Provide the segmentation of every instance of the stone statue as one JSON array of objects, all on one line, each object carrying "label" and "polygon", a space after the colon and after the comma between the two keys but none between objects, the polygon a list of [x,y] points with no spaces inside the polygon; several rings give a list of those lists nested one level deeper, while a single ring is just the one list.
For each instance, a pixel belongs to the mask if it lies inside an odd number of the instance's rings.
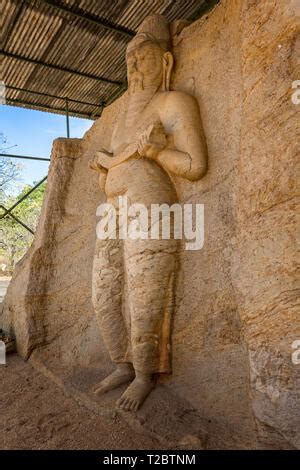
[{"label": "stone statue", "polygon": [[[116,205],[118,197],[126,195],[131,203],[140,203],[147,207],[154,203],[171,205],[178,200],[172,174],[193,181],[203,178],[207,169],[207,150],[197,101],[187,93],[170,90],[171,75],[174,62],[171,50],[169,26],[165,18],[159,15],[151,15],[144,20],[135,36],[128,45],[126,55],[128,79],[128,100],[126,109],[119,117],[112,135],[111,148],[99,151],[91,163],[91,167],[99,172],[99,185],[105,192],[108,201]],[[171,345],[170,338],[177,266],[177,240],[173,239],[97,240],[93,270],[93,303],[102,334],[112,360],[116,365],[115,371],[102,381],[93,391],[99,395],[126,383],[131,383],[116,404],[121,409],[136,411],[154,387],[156,374],[170,373],[170,361]]]}]

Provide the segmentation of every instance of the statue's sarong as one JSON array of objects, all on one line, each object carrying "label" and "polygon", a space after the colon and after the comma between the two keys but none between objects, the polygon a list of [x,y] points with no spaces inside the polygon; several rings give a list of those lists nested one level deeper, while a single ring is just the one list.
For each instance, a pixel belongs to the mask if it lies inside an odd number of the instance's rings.
[{"label": "statue's sarong", "polygon": [[177,241],[173,239],[165,240],[97,240],[93,271],[93,301],[97,317],[106,346],[113,362],[132,362],[136,370],[145,373],[169,373],[171,368],[170,363],[171,346],[170,341],[171,326],[174,303],[174,287],[177,258]]}]

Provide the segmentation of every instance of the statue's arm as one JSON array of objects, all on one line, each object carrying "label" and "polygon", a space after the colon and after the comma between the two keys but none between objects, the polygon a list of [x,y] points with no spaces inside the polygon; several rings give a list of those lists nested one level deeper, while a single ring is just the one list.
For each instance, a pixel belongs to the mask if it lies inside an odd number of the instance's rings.
[{"label": "statue's arm", "polygon": [[166,148],[157,155],[156,159],[159,164],[168,171],[176,175],[192,181],[198,180],[204,176],[207,170],[207,151],[206,142],[203,130],[199,108],[198,104],[195,98],[185,93],[179,92],[171,92],[167,100],[162,113],[161,118],[166,133],[173,137],[174,149]]},{"label": "statue's arm", "polygon": [[102,166],[99,162],[98,156],[96,155],[90,160],[89,165],[90,169],[97,171],[98,175],[98,181],[101,191],[104,191],[107,177],[107,169]]}]

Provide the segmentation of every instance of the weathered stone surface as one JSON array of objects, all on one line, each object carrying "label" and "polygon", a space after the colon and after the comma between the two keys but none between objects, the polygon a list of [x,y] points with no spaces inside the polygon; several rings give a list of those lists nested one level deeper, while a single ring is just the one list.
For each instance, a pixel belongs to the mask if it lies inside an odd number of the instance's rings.
[{"label": "weathered stone surface", "polygon": [[235,194],[237,235],[232,275],[233,282],[239,302],[239,311],[249,352],[250,376],[252,406],[257,425],[259,444],[263,446],[268,445],[270,431],[278,441],[277,446],[285,446],[287,441],[293,446],[300,446],[299,424],[300,420],[299,367],[291,362],[292,342],[300,337],[299,308],[297,311],[297,300],[300,285],[296,283],[296,173],[296,115],[299,110],[291,101],[292,81],[296,79],[296,41],[299,28],[295,20],[296,2],[248,2],[242,4],[243,30],[241,40],[241,67],[243,87],[243,108],[241,126],[241,141]]},{"label": "weathered stone surface", "polygon": [[[292,342],[300,337],[295,278],[295,208],[296,106],[291,101],[292,81],[298,79],[296,58],[297,30],[295,19],[296,2],[229,0],[220,3],[209,15],[186,27],[174,37],[175,72],[172,88],[192,93],[198,100],[208,147],[209,171],[202,180],[192,184],[177,177],[176,184],[181,202],[205,203],[205,244],[201,252],[180,251],[181,265],[178,282],[173,334],[173,376],[161,379],[161,386],[176,395],[176,400],[190,403],[208,433],[208,447],[230,448],[299,448],[299,366],[291,363]],[[98,149],[109,146],[112,128],[126,101],[126,95],[109,107],[82,140],[57,140],[54,145],[46,199],[38,231],[31,249],[18,266],[4,303],[0,324],[5,330],[12,328],[16,336],[18,349],[24,358],[32,352],[50,369],[77,367],[99,367],[103,374],[108,371],[110,362],[100,337],[91,302],[91,279],[97,205],[101,202],[96,176],[87,171],[88,162]]]},{"label": "weathered stone surface", "polygon": [[100,416],[108,417],[112,419],[119,416],[131,426],[136,432],[155,439],[163,446],[175,449],[202,449],[214,447],[215,441],[213,436],[209,437],[206,428],[207,424],[200,414],[188,401],[178,397],[163,384],[158,385],[151,395],[151,400],[147,400],[141,410],[137,412],[128,412],[115,407],[115,402],[126,389],[126,384],[98,398],[93,392],[93,387],[113,369],[97,365],[89,367],[57,367],[57,363],[51,368],[41,360],[41,354],[33,353],[31,361],[35,368],[52,380],[68,394],[87,409]]}]

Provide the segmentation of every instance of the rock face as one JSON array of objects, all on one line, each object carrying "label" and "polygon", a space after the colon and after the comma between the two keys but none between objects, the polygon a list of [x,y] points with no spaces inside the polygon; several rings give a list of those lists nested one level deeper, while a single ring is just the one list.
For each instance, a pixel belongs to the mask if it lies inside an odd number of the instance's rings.
[{"label": "rock face", "polygon": [[[229,0],[220,3],[209,15],[177,32],[173,39],[176,64],[172,88],[193,94],[198,100],[208,147],[209,169],[204,179],[192,184],[179,178],[175,179],[180,201],[205,204],[205,244],[201,251],[181,251],[173,331],[173,375],[160,380],[165,394],[168,389],[193,410],[208,434],[206,446],[212,448],[299,448],[299,366],[292,362],[292,343],[300,338],[299,321],[296,314],[295,249],[295,209],[296,105],[292,103],[292,82],[297,79],[297,28],[295,18],[296,2]],[[19,353],[25,358],[37,358],[51,370],[98,367],[109,370],[111,366],[96,323],[91,297],[92,264],[95,241],[96,207],[102,201],[96,175],[88,171],[88,162],[98,149],[108,147],[116,118],[126,104],[127,94],[107,108],[83,139],[59,139],[54,142],[46,196],[38,230],[32,247],[17,267],[6,297],[0,319],[0,327],[14,332]],[[194,443],[197,435],[188,438]]]}]

